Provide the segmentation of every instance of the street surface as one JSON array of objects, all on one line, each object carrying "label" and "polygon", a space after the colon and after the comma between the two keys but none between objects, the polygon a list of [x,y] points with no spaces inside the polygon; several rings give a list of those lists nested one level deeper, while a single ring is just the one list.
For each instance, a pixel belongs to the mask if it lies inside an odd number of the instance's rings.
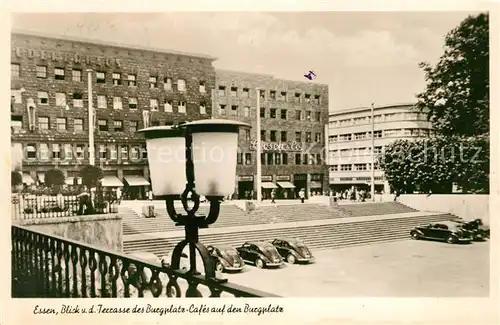
[{"label": "street surface", "polygon": [[438,242],[409,240],[348,248],[321,250],[312,253],[316,256],[316,263],[307,265],[286,265],[279,269],[258,269],[251,265],[247,265],[241,274],[224,274],[231,282],[287,297],[458,297],[483,297],[489,295],[489,242],[476,242],[466,245],[454,245]]}]

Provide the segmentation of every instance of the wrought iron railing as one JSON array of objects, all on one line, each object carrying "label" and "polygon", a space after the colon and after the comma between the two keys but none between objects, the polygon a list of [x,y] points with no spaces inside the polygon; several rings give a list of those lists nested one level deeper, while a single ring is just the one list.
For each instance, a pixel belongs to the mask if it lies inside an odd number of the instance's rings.
[{"label": "wrought iron railing", "polygon": [[116,204],[116,198],[113,197],[114,193],[108,192],[91,193],[89,199],[92,204],[92,209],[88,209],[84,199],[76,195],[58,195],[20,194],[13,194],[11,201],[13,219],[17,220],[46,218],[65,217],[86,214],[101,214],[114,212]]},{"label": "wrought iron railing", "polygon": [[227,282],[217,281],[197,273],[174,269],[167,265],[156,265],[125,254],[104,249],[68,239],[31,230],[23,226],[12,225],[12,297],[17,298],[44,298],[124,297],[182,297],[184,292],[184,297],[200,297],[204,296],[217,297],[231,296],[236,297],[277,297],[276,295],[256,290]]}]

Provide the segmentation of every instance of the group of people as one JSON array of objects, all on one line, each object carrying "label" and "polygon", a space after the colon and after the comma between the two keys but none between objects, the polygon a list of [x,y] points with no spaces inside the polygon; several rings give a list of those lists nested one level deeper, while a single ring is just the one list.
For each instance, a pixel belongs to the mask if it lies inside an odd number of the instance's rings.
[{"label": "group of people", "polygon": [[347,190],[333,193],[332,197],[333,196],[335,197],[339,200],[348,200],[360,202],[364,202],[369,198],[369,194],[365,189],[361,188],[354,187]]}]

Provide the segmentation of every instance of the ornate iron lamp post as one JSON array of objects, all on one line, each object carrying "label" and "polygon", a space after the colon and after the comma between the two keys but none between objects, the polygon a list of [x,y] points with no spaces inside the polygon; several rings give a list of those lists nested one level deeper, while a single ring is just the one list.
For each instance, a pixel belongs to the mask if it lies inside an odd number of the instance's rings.
[{"label": "ornate iron lamp post", "polygon": [[[177,126],[162,126],[150,127],[137,131],[145,135],[146,141],[153,193],[155,198],[165,200],[168,214],[177,226],[185,227],[185,239],[177,244],[172,254],[171,265],[172,269],[179,269],[182,251],[189,244],[190,268],[189,272],[194,275],[199,274],[196,267],[196,250],[200,255],[204,266],[206,279],[224,283],[227,279],[216,279],[215,266],[205,246],[199,242],[199,228],[206,228],[217,220],[223,198],[231,194],[234,190],[236,170],[238,135],[240,128],[251,128],[248,124],[236,121],[212,119],[190,122]],[[210,208],[207,216],[196,216],[200,203],[200,195],[204,195],[210,203]],[[179,214],[176,210],[174,204],[177,199],[181,201],[186,214]],[[187,296],[196,296],[196,292],[188,291]]]}]

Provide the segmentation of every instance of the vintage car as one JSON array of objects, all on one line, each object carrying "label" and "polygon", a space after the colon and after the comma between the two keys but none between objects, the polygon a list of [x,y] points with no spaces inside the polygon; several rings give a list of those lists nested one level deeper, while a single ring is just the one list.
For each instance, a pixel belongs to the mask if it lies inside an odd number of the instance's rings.
[{"label": "vintage car", "polygon": [[245,242],[242,246],[237,248],[238,253],[245,262],[255,264],[256,268],[273,267],[277,267],[281,266],[285,263],[282,258],[276,249],[273,245],[267,242]]},{"label": "vintage car", "polygon": [[301,240],[294,238],[277,238],[272,241],[272,243],[279,253],[288,263],[292,264],[304,262],[305,263],[309,263],[314,261],[314,258],[312,254],[305,244]]},{"label": "vintage car", "polygon": [[451,221],[442,221],[444,222],[431,223],[427,225],[417,226],[409,232],[413,239],[429,239],[446,241],[448,243],[452,244],[460,242],[470,242],[474,239],[472,233],[466,230],[458,223]]},{"label": "vintage car", "polygon": [[245,263],[241,257],[239,256],[238,252],[235,248],[228,246],[216,245],[218,246],[210,245],[206,247],[215,264],[216,271],[220,272],[229,271],[240,271],[244,268]]},{"label": "vintage car", "polygon": [[454,222],[456,222],[460,224],[462,228],[471,232],[473,236],[473,240],[477,241],[481,240],[485,240],[485,239],[490,237],[490,228],[484,225],[483,224],[481,219],[474,219],[476,220],[468,221],[458,220]]}]

